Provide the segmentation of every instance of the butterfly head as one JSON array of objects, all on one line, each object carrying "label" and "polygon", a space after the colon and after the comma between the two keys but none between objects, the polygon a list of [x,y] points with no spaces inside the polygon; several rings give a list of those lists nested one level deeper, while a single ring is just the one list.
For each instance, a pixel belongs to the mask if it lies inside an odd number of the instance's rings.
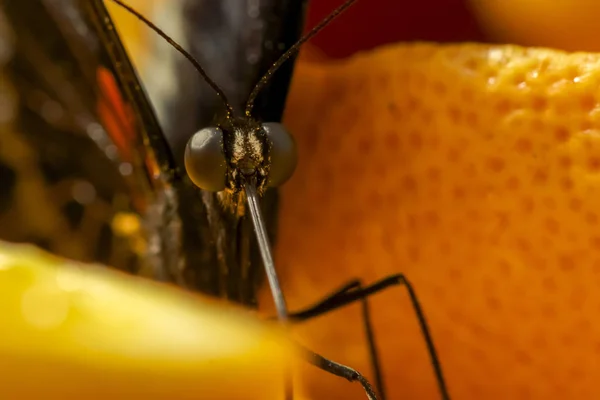
[{"label": "butterfly head", "polygon": [[253,181],[260,194],[268,187],[277,187],[289,179],[295,170],[297,159],[296,145],[293,138],[280,123],[261,123],[251,117],[228,117],[220,126],[204,128],[193,135],[188,142],[185,153],[185,165],[189,176],[193,183],[201,189],[216,192],[224,190],[235,193],[243,189],[246,181]]}]

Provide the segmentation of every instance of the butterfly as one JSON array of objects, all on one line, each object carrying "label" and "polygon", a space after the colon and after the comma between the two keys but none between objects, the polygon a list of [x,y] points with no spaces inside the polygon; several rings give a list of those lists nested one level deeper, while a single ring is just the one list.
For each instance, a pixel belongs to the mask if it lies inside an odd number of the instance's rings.
[{"label": "butterfly", "polygon": [[[148,20],[119,0],[111,0],[130,11],[162,36],[192,63],[213,92],[200,97],[211,100],[191,112],[196,134],[175,123],[165,135],[102,0],[42,0],[26,7],[16,2],[4,2],[0,9],[0,66],[4,79],[0,97],[7,106],[0,130],[5,144],[0,152],[0,173],[4,189],[0,197],[0,238],[33,243],[60,255],[83,261],[98,261],[120,269],[254,307],[265,266],[281,319],[304,320],[365,298],[391,285],[403,284],[409,288],[431,355],[443,398],[449,398],[430,334],[411,285],[399,274],[366,287],[353,281],[313,306],[290,315],[278,284],[269,244],[275,241],[277,186],[290,177],[295,166],[293,140],[280,124],[293,64],[299,46],[357,0],[348,0],[307,35],[299,39],[303,18],[302,2],[273,5],[269,15],[286,15],[286,19],[266,26],[260,34],[278,46],[266,46],[260,41],[248,45],[256,54],[243,69],[233,95],[225,92],[193,57]],[[370,398],[376,398],[375,390],[360,373],[305,349],[309,361],[324,370],[361,383]],[[369,338],[375,372],[379,377],[374,339]],[[383,382],[377,378],[377,391],[384,396]]]}]

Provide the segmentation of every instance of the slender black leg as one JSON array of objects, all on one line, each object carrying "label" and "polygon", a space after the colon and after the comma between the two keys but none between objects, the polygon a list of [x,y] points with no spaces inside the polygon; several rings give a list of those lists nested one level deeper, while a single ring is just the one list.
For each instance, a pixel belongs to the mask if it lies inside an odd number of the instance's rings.
[{"label": "slender black leg", "polygon": [[[375,385],[381,399],[386,400],[386,395],[381,366],[379,354],[376,343],[370,309],[367,296],[361,299],[361,309],[364,323],[365,335],[366,335],[372,370],[375,378]],[[361,291],[362,285],[356,288]]]},{"label": "slender black leg", "polygon": [[328,359],[308,349],[303,348],[303,353],[308,362],[312,364],[318,368],[337,376],[344,378],[351,382],[355,382],[358,381],[362,386],[366,393],[369,400],[376,400],[378,399],[372,387],[366,378],[357,371],[351,368]]},{"label": "slender black leg", "polygon": [[322,315],[330,311],[332,306],[336,309],[340,298],[342,298],[349,292],[361,286],[360,280],[352,280],[328,295],[318,302],[300,311],[289,314],[290,319],[295,322],[302,322]]},{"label": "slender black leg", "polygon": [[[373,330],[373,326],[368,301],[366,297],[361,297],[361,309],[363,316],[365,332],[367,339],[372,370],[375,377],[375,385],[381,399],[386,400],[385,387],[381,370],[379,354],[377,349]],[[300,312],[290,314],[290,319],[295,322],[299,322],[308,320],[324,313],[321,310],[325,309],[329,311],[331,306],[333,306],[337,303],[339,298],[354,289],[363,290],[360,280],[352,280],[335,291],[316,304]]]},{"label": "slender black leg", "polygon": [[[403,274],[394,274],[372,284],[368,286],[362,287],[359,281],[354,280],[345,285],[328,296],[323,300],[310,307],[290,315],[291,321],[301,322],[335,310],[368,297],[392,286],[403,285],[407,290],[414,310],[429,353],[436,378],[441,398],[444,400],[449,400],[450,397],[440,363],[423,310],[412,285]],[[375,344],[369,339],[372,350],[372,359],[378,363],[377,350]],[[365,321],[365,325],[371,325],[370,321]]]}]

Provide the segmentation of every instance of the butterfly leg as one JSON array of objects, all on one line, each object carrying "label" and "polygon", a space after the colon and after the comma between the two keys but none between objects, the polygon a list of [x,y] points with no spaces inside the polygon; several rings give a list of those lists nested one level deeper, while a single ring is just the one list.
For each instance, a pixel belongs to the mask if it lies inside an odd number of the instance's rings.
[{"label": "butterfly leg", "polygon": [[[300,346],[307,361],[318,368],[335,375],[346,379],[351,382],[359,382],[362,386],[370,400],[379,400],[368,380],[361,374],[357,371],[349,367],[326,358],[306,348]],[[338,297],[350,290],[357,288],[361,288],[360,281],[354,280],[339,289],[317,304],[300,313],[289,314],[289,319],[294,322],[303,321],[325,313],[329,311],[328,306],[330,302],[337,302]],[[382,400],[384,400],[379,368],[378,358],[374,358],[376,367],[374,369],[378,378],[376,384]],[[370,345],[375,346],[371,328],[370,318],[367,312],[366,316],[369,322],[368,335]],[[363,302],[366,306],[366,298],[363,298]],[[372,354],[376,354],[375,347]],[[320,310],[325,308],[325,312]]]},{"label": "butterfly leg", "polygon": [[[363,301],[368,297],[390,287],[400,285],[406,288],[415,313],[429,353],[442,400],[449,400],[450,398],[446,383],[441,366],[425,316],[424,312],[412,285],[403,274],[394,274],[365,287],[361,286],[360,281],[354,280],[343,286],[329,295],[323,300],[308,308],[292,314],[289,316],[296,321],[304,321],[335,310],[360,300]],[[378,368],[379,362],[378,355],[373,337],[370,317],[367,306],[363,306],[363,315],[366,317],[365,322],[371,353],[372,362],[374,363],[374,368]],[[378,386],[383,384],[378,382]]]},{"label": "butterfly leg", "polygon": [[362,386],[366,393],[369,400],[378,400],[374,390],[368,380],[361,374],[357,371],[349,367],[326,358],[308,349],[303,348],[303,353],[308,362],[312,364],[318,368],[337,376],[344,378],[351,382],[355,382],[358,381]]},{"label": "butterfly leg", "polygon": [[[352,280],[327,296],[322,300],[316,304],[302,311],[290,314],[290,319],[295,322],[300,322],[308,320],[328,312],[332,310],[331,307],[336,307],[340,299],[352,290],[362,290],[363,288],[360,280]],[[382,400],[386,399],[382,373],[381,370],[379,354],[377,349],[373,331],[373,324],[371,319],[368,301],[366,295],[359,299],[361,303],[361,309],[365,323],[364,326],[368,344],[372,370],[375,378],[375,385]]]}]

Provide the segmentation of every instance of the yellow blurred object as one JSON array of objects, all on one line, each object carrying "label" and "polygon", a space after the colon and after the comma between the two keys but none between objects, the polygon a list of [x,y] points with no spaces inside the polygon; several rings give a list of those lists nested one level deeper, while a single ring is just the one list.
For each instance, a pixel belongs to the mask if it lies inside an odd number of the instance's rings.
[{"label": "yellow blurred object", "polygon": [[[120,36],[124,42],[134,65],[138,68],[143,67],[145,50],[148,45],[147,41],[148,35],[155,34],[144,23],[110,0],[103,0],[118,30]],[[152,20],[152,10],[166,0],[127,0],[126,4],[132,7],[136,10]]]},{"label": "yellow blurred object", "polygon": [[172,288],[108,270],[103,267],[64,261],[30,246],[16,245],[0,242],[0,303],[2,311],[0,322],[0,383],[3,399],[142,399],[146,400],[221,399],[270,399],[283,397],[283,374],[291,360],[291,346],[278,330],[237,309]]},{"label": "yellow blurred object", "polygon": [[496,40],[507,43],[532,46],[543,46],[572,51],[600,51],[600,37],[598,33],[598,26],[600,19],[600,2],[596,0],[470,0],[471,5],[483,28]]},{"label": "yellow blurred object", "polygon": [[[411,44],[386,47],[338,63],[298,64],[284,119],[299,145],[299,164],[295,176],[283,187],[277,241],[277,261],[291,309],[307,306],[355,276],[369,283],[393,273],[404,272],[414,284],[428,318],[453,398],[462,400],[573,399],[599,399],[600,351],[600,208],[600,56],[512,46]],[[390,399],[439,399],[425,345],[404,289],[393,289],[370,300]],[[297,328],[306,343],[331,358],[370,373],[359,306],[353,306]],[[361,399],[361,392],[339,380],[308,368],[306,383],[313,398]],[[265,288],[263,305],[271,305]]]}]

